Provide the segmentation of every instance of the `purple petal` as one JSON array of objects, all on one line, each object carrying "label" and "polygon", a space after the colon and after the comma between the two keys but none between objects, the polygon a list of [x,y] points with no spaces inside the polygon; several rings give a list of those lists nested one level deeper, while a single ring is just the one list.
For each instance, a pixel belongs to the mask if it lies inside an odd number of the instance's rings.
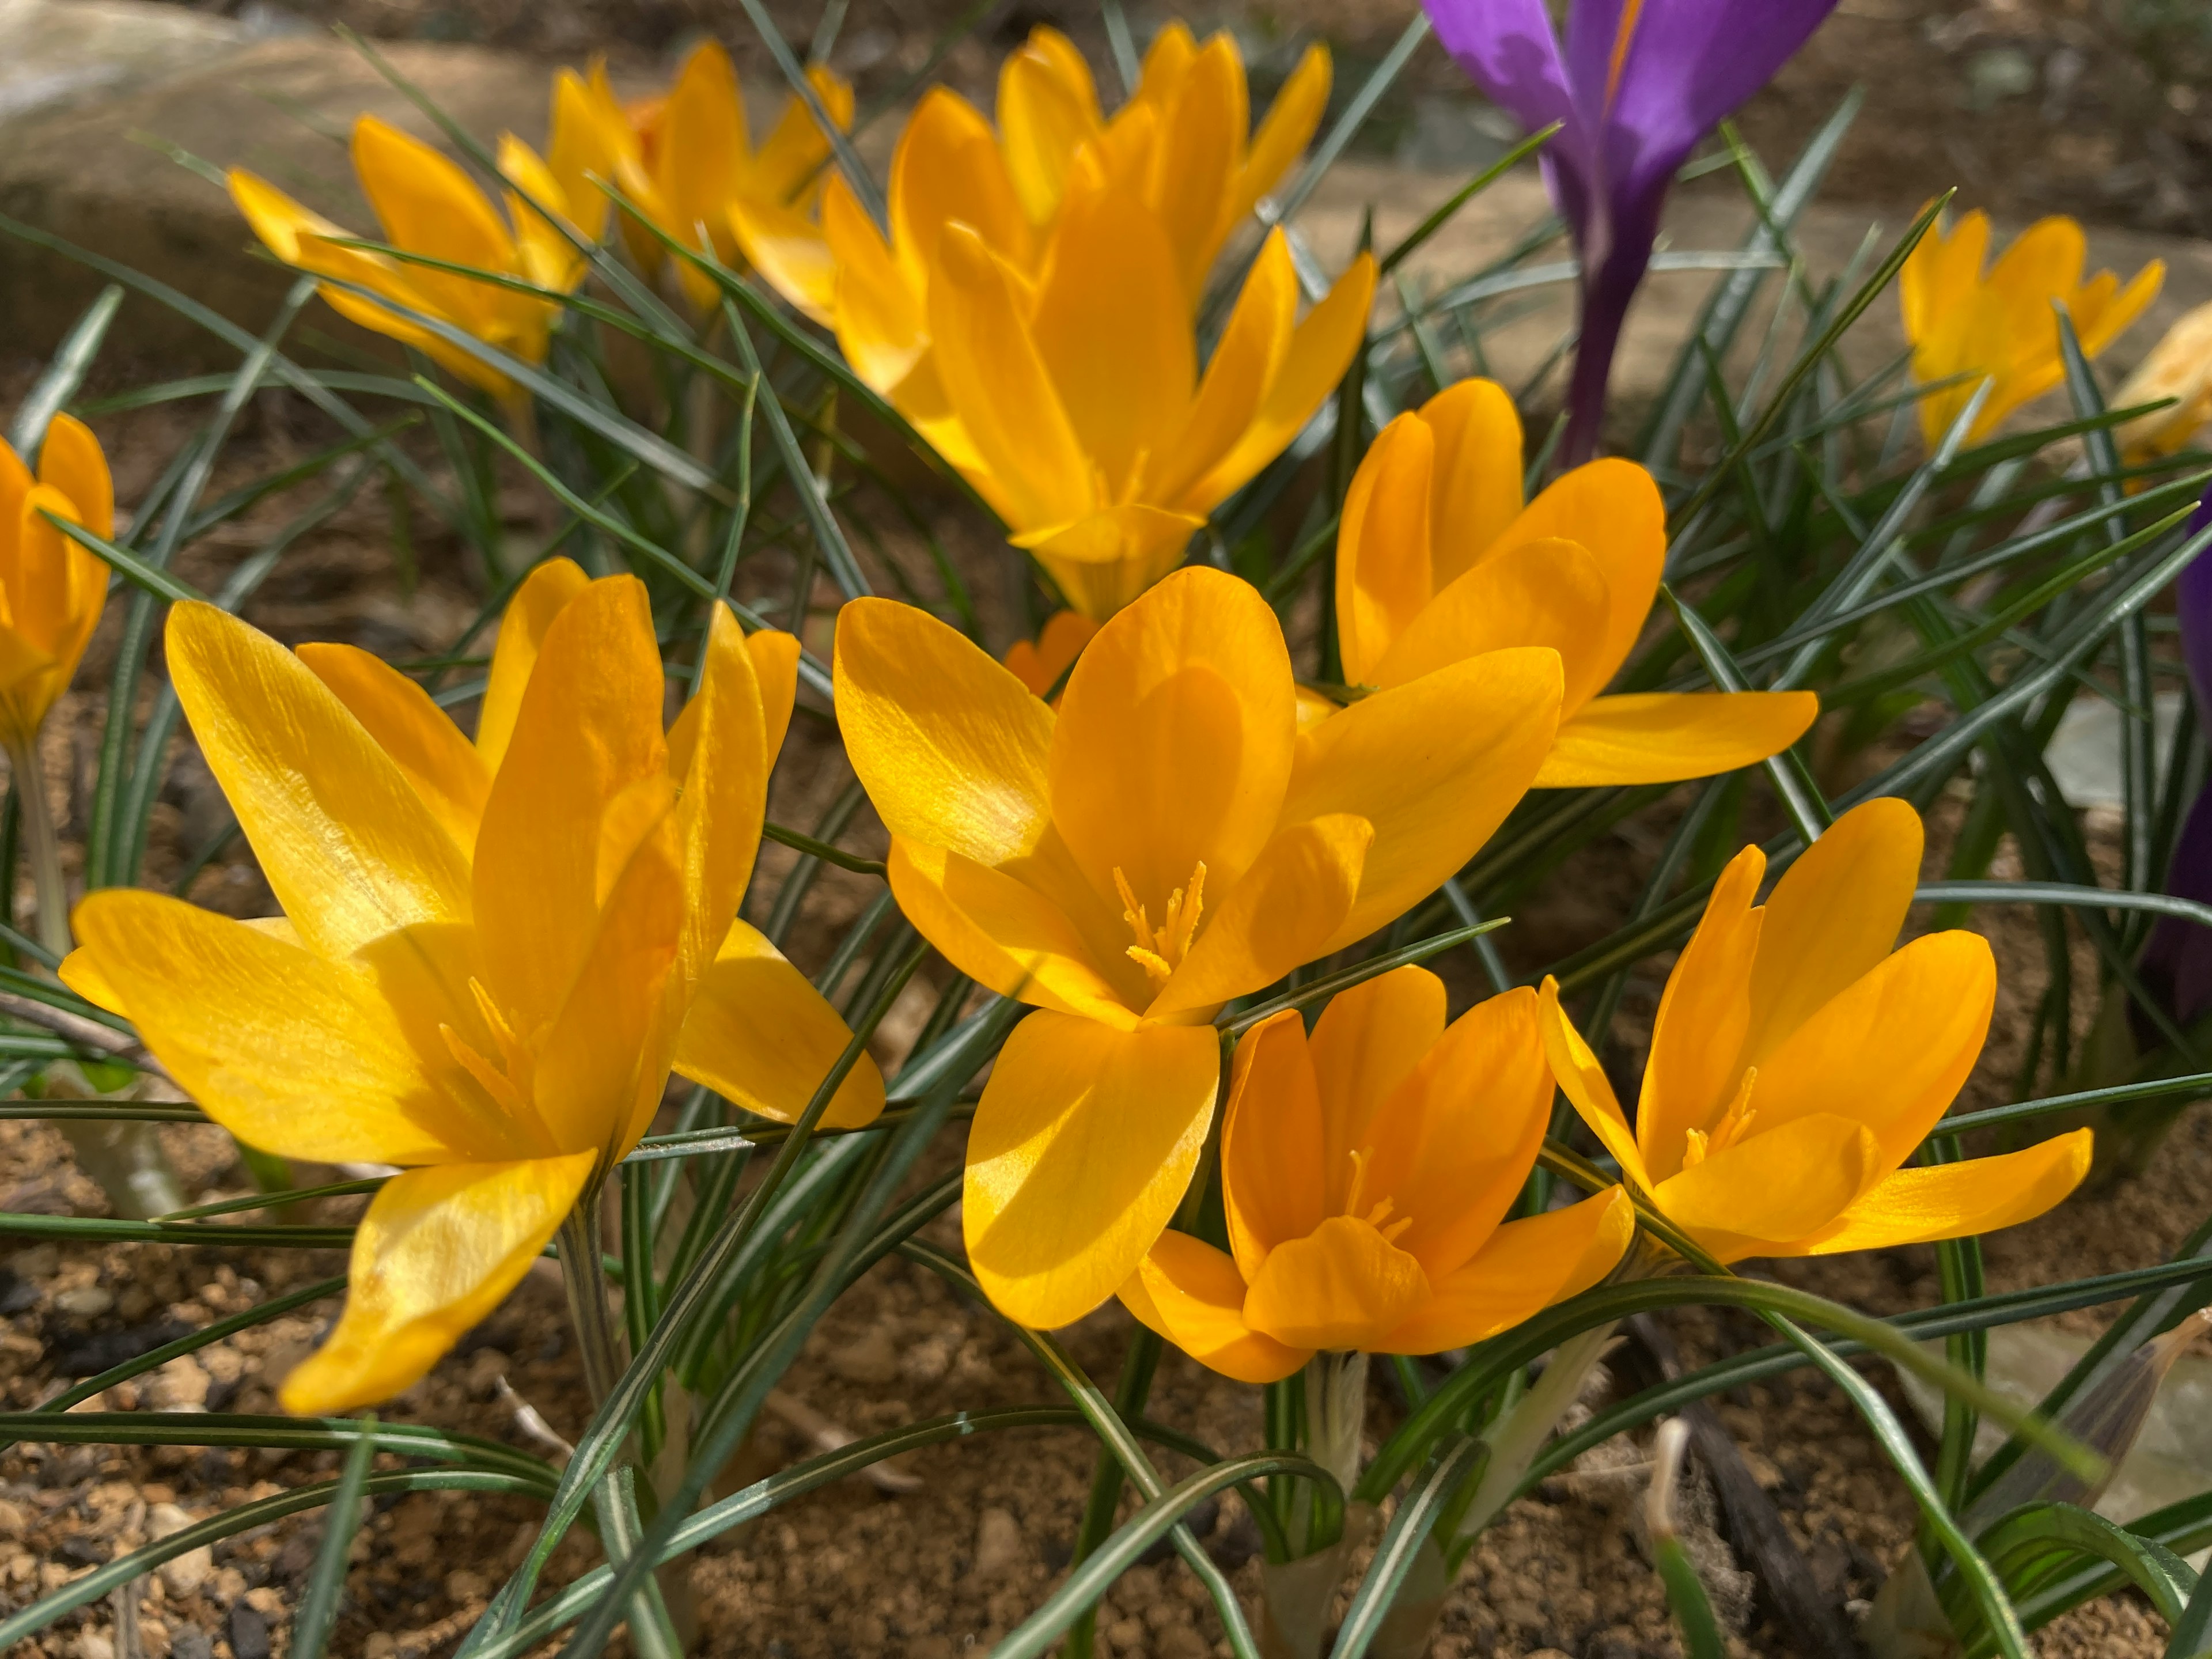
[{"label": "purple petal", "polygon": [[[2180,572],[2174,586],[2181,643],[2200,717],[2212,726],[2212,558],[2202,552]],[[2212,489],[2209,489],[2184,531],[2185,540],[2212,528]]]},{"label": "purple petal", "polygon": [[[2176,917],[2161,917],[2154,926],[2138,966],[2147,989],[2163,1000],[2176,1022],[2186,1025],[2212,1007],[2212,930]],[[2175,843],[2164,889],[2170,896],[2212,904],[2212,786],[2208,786],[2193,805]]]},{"label": "purple petal", "polygon": [[1510,112],[1531,132],[1559,120],[1579,127],[1544,0],[1424,0],[1440,41],[1486,95]]}]

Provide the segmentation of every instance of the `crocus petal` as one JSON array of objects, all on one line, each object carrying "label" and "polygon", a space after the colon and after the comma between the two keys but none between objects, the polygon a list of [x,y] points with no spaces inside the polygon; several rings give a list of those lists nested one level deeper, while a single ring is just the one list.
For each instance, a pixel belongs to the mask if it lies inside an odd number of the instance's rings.
[{"label": "crocus petal", "polygon": [[625,163],[637,165],[639,148],[635,132],[606,91],[602,67],[593,82],[565,68],[555,73],[547,161],[550,172],[561,185],[575,224],[586,240],[597,243],[605,233],[611,200],[592,177],[616,184]]},{"label": "crocus petal", "polygon": [[479,753],[417,682],[357,647],[333,643],[308,643],[299,647],[298,657],[352,714],[404,775],[464,854],[472,854],[491,774]]},{"label": "crocus petal", "polygon": [[1930,1242],[1984,1234],[2035,1218],[2068,1197],[2089,1171],[2094,1132],[2084,1127],[2015,1152],[1937,1166],[1897,1170],[1875,1184],[1832,1226],[1777,1254],[1814,1255]]},{"label": "crocus petal", "polygon": [[1037,697],[1052,696],[1085,645],[1097,633],[1098,623],[1075,610],[1062,610],[1048,619],[1036,641],[1019,640],[1006,652],[1001,662]]},{"label": "crocus petal", "polygon": [[[675,1070],[691,1081],[704,1084],[748,1111],[785,1123],[796,1121],[850,1042],[852,1032],[825,998],[759,931],[741,921],[732,921],[718,956],[696,992],[676,1054]],[[883,1078],[873,1060],[863,1050],[839,1086],[820,1122],[827,1129],[861,1127],[880,1115],[885,1098]]]},{"label": "crocus petal", "polygon": [[1665,507],[1655,481],[1644,468],[1619,459],[1607,459],[1577,467],[1555,481],[1528,504],[1481,556],[1487,561],[1533,540],[1564,539],[1577,544],[1595,559],[1607,584],[1612,605],[1601,642],[1589,648],[1595,660],[1589,672],[1600,687],[1617,672],[1641,634],[1661,580],[1666,554]]},{"label": "crocus petal", "polygon": [[1354,475],[1344,503],[1338,540],[1335,594],[1343,672],[1349,685],[1380,684],[1381,663],[1434,597],[1431,481],[1435,470],[1435,434],[1419,414],[1408,412],[1395,418],[1377,434]]},{"label": "crocus petal", "polygon": [[845,605],[838,615],[834,666],[836,712],[848,753],[878,814],[894,836],[994,866],[1031,852],[1048,828],[1047,758],[1055,725],[1053,713],[972,641],[915,606],[866,598]]},{"label": "crocus petal", "polygon": [[1250,1327],[1286,1345],[1320,1350],[1374,1349],[1432,1294],[1430,1283],[1418,1260],[1385,1239],[1367,1220],[1334,1215],[1306,1237],[1285,1243],[1271,1252],[1244,1299],[1244,1316]]},{"label": "crocus petal", "polygon": [[[75,520],[104,538],[112,538],[114,528],[113,489],[111,474],[98,440],[80,420],[64,411],[54,414],[40,444],[39,482],[60,491],[70,502]],[[96,566],[100,562],[88,554]]]},{"label": "crocus petal", "polygon": [[1272,839],[1204,926],[1193,947],[1147,1010],[1147,1018],[1164,1018],[1217,1008],[1235,997],[1256,991],[1321,954],[1352,903],[1373,832],[1365,819],[1339,813],[1286,827]]},{"label": "crocus petal", "polygon": [[[672,753],[672,773],[682,781],[674,822],[682,850],[685,920],[679,963],[684,995],[714,959],[750,881],[760,841],[775,752],[769,745],[769,690],[759,682],[755,663],[795,661],[797,641],[784,635],[781,647],[759,634],[748,640],[726,604],[714,605],[699,690],[684,711],[689,747],[679,770]],[[782,703],[775,733],[779,738],[790,704],[781,685],[774,691]]]},{"label": "crocus petal", "polygon": [[[1761,0],[1749,5],[1716,5],[1709,0],[1611,0],[1605,5],[1576,8],[1596,24],[1609,12],[1619,16],[1621,40],[1605,29],[1613,73],[1589,90],[1602,89],[1608,109],[1607,152],[1620,178],[1669,178],[1698,142],[1771,78],[1834,8],[1835,0]],[[1571,59],[1578,94],[1585,92],[1586,48]]]},{"label": "crocus petal", "polygon": [[[1161,582],[1101,628],[1072,672],[1053,733],[1048,773],[1053,817],[1079,868],[1104,900],[1114,896],[1117,868],[1156,922],[1174,892],[1186,888],[1202,861],[1208,887],[1219,893],[1232,889],[1274,831],[1291,769],[1295,727],[1293,680],[1280,626],[1267,604],[1249,583],[1208,567],[1188,567]],[[1002,671],[994,669],[1035,719],[1049,717]],[[1299,817],[1358,808],[1331,803]]]},{"label": "crocus petal", "polygon": [[1523,434],[1511,394],[1495,380],[1470,377],[1444,389],[1421,407],[1419,416],[1433,434],[1437,459],[1431,485],[1432,581],[1439,590],[1488,553],[1523,511]]},{"label": "crocus petal", "polygon": [[[662,228],[680,244],[696,250],[707,237],[720,254],[729,251],[726,210],[735,179],[744,174],[751,159],[742,95],[728,52],[712,39],[700,41],[686,57],[667,97],[655,161],[656,179],[667,220]],[[712,286],[684,264],[678,270],[687,274],[687,292],[696,283],[711,295]]]},{"label": "crocus petal", "polygon": [[1252,213],[1261,200],[1273,191],[1310,142],[1328,106],[1333,76],[1332,61],[1327,48],[1317,43],[1310,44],[1255,132],[1237,184],[1231,215],[1231,225]]},{"label": "crocus petal", "polygon": [[1611,668],[1591,647],[1602,638],[1611,606],[1610,586],[1595,559],[1575,542],[1548,539],[1522,544],[1468,569],[1422,608],[1372,670],[1372,683],[1386,689],[1405,684],[1448,665],[1489,652],[1516,647],[1547,647],[1559,653],[1561,662],[1563,725],[1582,709],[1610,675]]},{"label": "crocus petal", "polygon": [[[362,187],[392,244],[446,261],[501,274],[515,274],[520,264],[514,240],[484,193],[455,162],[429,145],[369,115],[362,115],[353,127],[352,155]],[[489,332],[509,303],[503,291],[460,275],[420,266],[410,268],[407,282],[476,334]]]},{"label": "crocus petal", "polygon": [[474,893],[485,985],[520,1032],[532,1032],[550,1023],[565,1003],[597,933],[602,902],[631,851],[673,802],[662,729],[664,681],[646,590],[635,576],[595,581],[559,613],[545,634],[507,749],[486,804],[474,869]]},{"label": "crocus petal", "polygon": [[[499,173],[516,186],[504,193],[518,247],[520,275],[544,288],[567,291],[580,281],[587,264],[584,255],[569,239],[574,229],[566,194],[547,163],[529,146],[511,133],[502,134],[495,157]],[[520,317],[537,313],[544,326],[554,319],[544,302],[518,293],[504,293],[504,308]]]},{"label": "crocus petal", "polygon": [[1540,991],[1540,1021],[1548,1061],[1559,1087],[1584,1122],[1619,1164],[1626,1179],[1647,1192],[1652,1184],[1636,1139],[1600,1063],[1559,1006],[1557,981],[1547,975]]},{"label": "crocus petal", "polygon": [[1147,458],[1143,489],[1152,498],[1173,504],[1192,497],[1194,484],[1213,470],[1245,435],[1280,369],[1295,330],[1298,283],[1285,240],[1271,236],[1263,245],[1240,292],[1179,431]]},{"label": "crocus petal", "polygon": [[969,102],[941,85],[923,94],[899,140],[888,182],[891,241],[917,292],[927,286],[926,274],[937,267],[945,227],[956,222],[971,228],[983,243],[1027,271],[1033,264],[1031,230],[992,126]]},{"label": "crocus petal", "polygon": [[1993,1012],[1997,973],[1989,943],[1978,934],[1955,931],[1922,937],[1885,959],[1811,1015],[1761,1060],[1751,1103],[1761,1130],[1802,1115],[1829,1112],[1856,1118],[1875,1135],[1887,1168],[1898,1167],[1936,1125],[1960,1091],[1981,1052]]},{"label": "crocus petal", "polygon": [[1195,309],[1203,295],[1206,276],[1230,226],[1238,167],[1249,120],[1244,70],[1232,40],[1224,33],[1213,35],[1194,58],[1164,112],[1146,192],[1147,204],[1165,232],[1181,261],[1181,287],[1188,311]]},{"label": "crocus petal", "polygon": [[1166,576],[1182,561],[1191,536],[1205,523],[1202,517],[1139,502],[1127,502],[1088,514],[1076,520],[1010,536],[1011,544],[1030,552],[1050,574],[1071,607],[1095,623],[1106,621]]},{"label": "crocus petal", "polygon": [[1271,1383],[1290,1376],[1312,1357],[1312,1350],[1291,1347],[1248,1328],[1242,1314],[1247,1289],[1233,1260],[1215,1248],[1182,1233],[1166,1231],[1117,1294],[1133,1316],[1208,1368],[1237,1381],[1255,1384]]},{"label": "crocus petal", "polygon": [[1756,1133],[1659,1182],[1653,1194],[1661,1211],[1724,1262],[1771,1253],[1776,1247],[1814,1234],[1841,1216],[1881,1174],[1881,1151],[1869,1131],[1851,1118],[1822,1115],[1800,1117],[1765,1133]]},{"label": "crocus petal", "polygon": [[534,669],[545,633],[557,615],[590,584],[590,579],[577,563],[563,556],[544,561],[530,572],[503,611],[477,723],[476,744],[487,772],[496,774],[504,757],[526,688]]},{"label": "crocus petal", "polygon": [[1817,695],[1810,692],[1745,692],[1729,693],[1643,693],[1597,697],[1565,717],[1534,787],[1556,788],[1642,784],[1711,776],[1753,764],[1784,750],[1802,736],[1820,714]]},{"label": "crocus petal", "polygon": [[71,978],[125,1008],[149,1046],[192,1099],[247,1144],[284,1156],[322,1162],[443,1163],[459,1158],[511,1157],[532,1149],[489,1109],[473,1114],[443,1094],[368,975],[239,922],[162,895],[113,888],[88,896],[73,917],[83,947],[71,957]]},{"label": "crocus petal", "polygon": [[[830,140],[807,104],[795,94],[787,98],[776,122],[754,155],[752,165],[740,184],[740,192],[753,198],[782,202],[805,201],[818,185],[820,173],[833,152]],[[849,82],[821,63],[808,66],[805,77],[836,129],[849,131],[854,115],[854,93]]]},{"label": "crocus petal", "polygon": [[1080,53],[1060,31],[1040,24],[1002,64],[997,88],[996,112],[1006,168],[1026,215],[1038,227],[1048,225],[1058,210],[1077,149],[1101,131],[1103,119],[1094,82]]},{"label": "crocus petal", "polygon": [[780,295],[814,322],[827,326],[835,319],[837,284],[837,261],[818,224],[811,217],[778,199],[741,195],[732,198],[727,207],[727,230],[746,263],[758,271]]},{"label": "crocus petal", "polygon": [[1572,121],[1577,114],[1545,0],[1429,0],[1428,9],[1442,44],[1491,100],[1508,110],[1531,131],[1559,121]]},{"label": "crocus petal", "polygon": [[1365,698],[1297,738],[1297,764],[1282,812],[1285,824],[1336,812],[1355,813],[1373,823],[1376,836],[1364,864],[1359,896],[1328,948],[1341,948],[1389,922],[1452,876],[1489,839],[1534,778],[1555,732],[1561,677],[1557,652],[1528,648],[1489,653]]},{"label": "crocus petal", "polygon": [[1121,1032],[1091,1020],[1040,1011],[1018,1024],[998,1057],[969,1131],[963,1218],[969,1258],[994,1305],[1018,1322],[1036,1328],[1064,1326],[1091,1311],[1124,1284],[1160,1237],[1190,1180],[1211,1121],[1218,1070],[1218,1039],[1210,1027],[1156,1026]]},{"label": "crocus petal", "polygon": [[2094,356],[2108,345],[2156,299],[2162,288],[2166,269],[2163,261],[2154,259],[2148,262],[2127,284],[2111,295],[2086,322],[2080,339],[2085,354]]},{"label": "crocus petal", "polygon": [[491,1312],[519,1283],[574,1204],[593,1165],[591,1153],[570,1157],[496,1164],[453,1164],[398,1175],[379,1190],[356,1232],[349,1268],[349,1293],[340,1320],[324,1346],[286,1377],[280,1395],[287,1410],[303,1416],[343,1413],[388,1400],[422,1378],[459,1338]]},{"label": "crocus petal", "polygon": [[1746,1064],[1757,1065],[1812,1014],[1890,954],[1918,879],[1923,838],[1919,816],[1903,800],[1885,797],[1869,800],[1847,812],[1785,872],[1768,900],[1751,988],[1751,1020],[1743,1050]]},{"label": "crocus petal", "polygon": [[[1326,1212],[1344,1212],[1354,1173],[1352,1154],[1364,1152],[1373,1141],[1370,1126],[1444,1032],[1447,1001],[1443,981],[1423,967],[1407,965],[1378,975],[1331,998],[1316,1022],[1308,1046],[1317,1088],[1322,1124],[1319,1156]],[[1308,1232],[1319,1222],[1317,1218],[1297,1231]]]},{"label": "crocus petal", "polygon": [[1637,1139],[1651,1176],[1662,1180],[1681,1169],[1690,1129],[1707,1130],[1733,1099],[1743,1079],[1742,1045],[1750,1018],[1749,981],[1765,913],[1753,903],[1766,866],[1764,853],[1753,845],[1737,853],[1717,879],[1698,927],[1669,974],[1655,1021],[1638,1109]]},{"label": "crocus petal", "polygon": [[1634,1206],[1625,1188],[1617,1186],[1568,1206],[1503,1224],[1466,1265],[1434,1281],[1432,1297],[1386,1337],[1380,1348],[1392,1353],[1433,1353],[1482,1341],[1600,1282],[1616,1267],[1633,1238],[1636,1224]]},{"label": "crocus petal", "polygon": [[941,392],[926,406],[915,407],[903,388],[930,344],[922,295],[874,223],[839,175],[826,186],[822,209],[823,237],[834,263],[833,322],[841,350],[860,379],[912,418],[945,413]]},{"label": "crocus petal", "polygon": [[471,905],[467,859],[399,768],[297,657],[252,628],[209,605],[174,605],[166,626],[167,662],[178,695],[210,766],[246,832],[280,906],[295,921],[309,948],[331,958],[343,957],[365,941],[413,923],[467,921]]},{"label": "crocus petal", "polygon": [[[1247,1278],[1256,1275],[1269,1252],[1281,1243],[1313,1232],[1330,1211],[1322,1109],[1304,1018],[1297,1010],[1285,1010],[1246,1032],[1236,1051],[1222,1135],[1222,1186],[1228,1235],[1237,1266]],[[1240,1308],[1244,1288],[1238,1283],[1234,1298]]]}]

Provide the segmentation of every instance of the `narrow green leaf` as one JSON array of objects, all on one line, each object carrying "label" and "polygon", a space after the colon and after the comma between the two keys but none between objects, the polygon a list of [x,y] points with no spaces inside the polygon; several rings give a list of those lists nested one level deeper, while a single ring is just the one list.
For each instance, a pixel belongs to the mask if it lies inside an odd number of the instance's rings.
[{"label": "narrow green leaf", "polygon": [[377,1447],[374,1415],[371,1413],[362,1419],[363,1432],[348,1452],[316,1559],[293,1618],[288,1659],[322,1659],[338,1614],[345,1585],[350,1550],[362,1518],[362,1494]]}]

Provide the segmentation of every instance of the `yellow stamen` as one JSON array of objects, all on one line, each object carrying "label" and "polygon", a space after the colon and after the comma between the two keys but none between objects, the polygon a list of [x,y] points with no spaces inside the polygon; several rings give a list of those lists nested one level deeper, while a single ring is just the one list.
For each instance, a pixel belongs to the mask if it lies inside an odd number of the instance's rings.
[{"label": "yellow stamen", "polygon": [[1112,870],[1116,889],[1123,905],[1123,916],[1138,942],[1126,948],[1126,955],[1143,966],[1154,984],[1164,984],[1186,957],[1194,941],[1201,913],[1206,866],[1202,860],[1197,864],[1187,888],[1175,889],[1164,907],[1162,921],[1157,930],[1151,925],[1146,907],[1139,902],[1123,872],[1118,866]]},{"label": "yellow stamen", "polygon": [[1756,1066],[1747,1069],[1735,1098],[1712,1133],[1713,1152],[1724,1151],[1741,1140],[1757,1113],[1749,1105],[1757,1075]]},{"label": "yellow stamen", "polygon": [[1617,95],[1631,42],[1638,22],[1642,0],[1625,0],[1610,59],[1605,103],[1609,110]]},{"label": "yellow stamen", "polygon": [[1683,1159],[1683,1168],[1686,1170],[1697,1167],[1704,1162],[1708,1153],[1709,1137],[1704,1131],[1692,1129],[1688,1131]]}]

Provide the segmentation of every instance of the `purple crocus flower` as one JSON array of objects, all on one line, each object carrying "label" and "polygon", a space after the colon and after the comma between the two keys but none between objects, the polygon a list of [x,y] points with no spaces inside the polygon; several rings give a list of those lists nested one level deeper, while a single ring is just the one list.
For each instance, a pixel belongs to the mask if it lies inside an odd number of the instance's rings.
[{"label": "purple crocus flower", "polygon": [[1571,0],[1564,58],[1543,0],[1424,0],[1442,42],[1486,95],[1534,131],[1559,121],[1562,128],[1544,148],[1543,167],[1555,204],[1569,227],[1581,258],[1581,333],[1569,396],[1570,423],[1561,452],[1567,465],[1589,459],[1596,450],[1610,368],[1631,300],[1647,268],[1667,187],[1697,143],[1773,75],[1832,9],[1837,0]]},{"label": "purple crocus flower", "polygon": [[[2185,1026],[2212,1008],[2212,931],[2176,917],[2162,917],[2154,927],[2138,967],[2146,989],[2162,1000],[2177,1021]],[[2201,553],[2181,571],[2174,587],[2184,659],[2201,721],[2212,731],[2212,557]],[[2212,785],[2208,785],[2193,804],[2178,836],[2168,867],[2165,890],[2172,896],[2212,905]],[[2184,532],[2191,538],[2212,528],[2212,489],[2208,490]]]}]

